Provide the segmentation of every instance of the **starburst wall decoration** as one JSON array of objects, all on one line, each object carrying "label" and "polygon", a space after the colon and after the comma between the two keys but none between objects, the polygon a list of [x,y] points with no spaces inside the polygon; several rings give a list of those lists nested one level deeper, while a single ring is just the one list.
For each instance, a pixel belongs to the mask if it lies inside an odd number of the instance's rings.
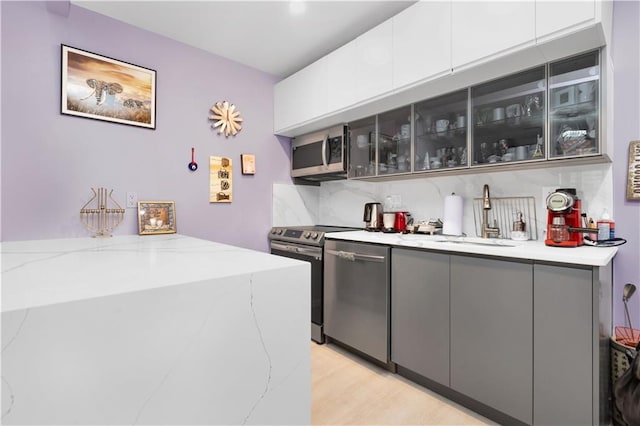
[{"label": "starburst wall decoration", "polygon": [[212,128],[218,128],[218,133],[221,134],[224,132],[226,138],[230,134],[234,136],[243,128],[239,123],[244,120],[240,116],[240,111],[235,111],[235,104],[230,104],[226,101],[218,102],[210,109],[214,114],[209,117],[210,120],[216,120],[214,124],[212,124]]}]

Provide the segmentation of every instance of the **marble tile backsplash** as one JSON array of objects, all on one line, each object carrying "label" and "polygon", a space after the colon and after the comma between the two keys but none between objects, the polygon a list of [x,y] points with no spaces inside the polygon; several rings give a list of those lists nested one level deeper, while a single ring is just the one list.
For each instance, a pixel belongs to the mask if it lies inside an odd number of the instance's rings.
[{"label": "marble tile backsplash", "polygon": [[547,212],[544,204],[547,193],[559,188],[576,188],[581,199],[583,211],[597,220],[605,207],[612,214],[613,197],[611,164],[599,164],[517,171],[502,171],[454,176],[433,176],[394,181],[369,182],[353,180],[323,182],[320,187],[273,184],[273,225],[304,225],[315,224],[362,227],[363,204],[367,202],[383,202],[387,195],[401,195],[403,210],[408,210],[417,221],[443,217],[444,197],[454,192],[464,198],[463,215],[463,232],[469,235],[475,235],[473,199],[482,197],[483,184],[489,184],[491,197],[516,197],[531,196],[535,198],[538,239],[544,239]]}]

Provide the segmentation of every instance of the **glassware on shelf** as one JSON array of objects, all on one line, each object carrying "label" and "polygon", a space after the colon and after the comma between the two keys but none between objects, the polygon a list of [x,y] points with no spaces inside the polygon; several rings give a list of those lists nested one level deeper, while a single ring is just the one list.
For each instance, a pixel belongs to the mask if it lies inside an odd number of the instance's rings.
[{"label": "glassware on shelf", "polygon": [[[376,172],[375,168],[376,158],[376,117],[372,116],[350,123],[349,128],[350,134],[349,163],[350,165],[348,173],[348,178],[357,177],[368,177],[375,176]],[[373,163],[374,167],[370,167]]]},{"label": "glassware on shelf", "polygon": [[550,151],[550,158],[596,154],[600,152],[598,135],[599,115],[598,105],[600,73],[599,66],[599,51],[594,51],[550,64],[549,69],[550,102],[549,125],[551,136],[550,141],[552,145]]},{"label": "glassware on shelf", "polygon": [[[377,155],[380,160],[378,171],[379,174],[386,174],[405,173],[411,170],[411,166],[406,167],[406,152],[410,152],[412,124],[411,117],[411,105],[389,111],[378,115],[378,123],[379,141],[377,149]],[[399,165],[398,157],[403,156],[405,164]],[[409,165],[411,161],[411,157],[409,156]]]},{"label": "glassware on shelf", "polygon": [[[546,71],[544,65],[530,70],[511,75],[471,88],[471,101],[473,114],[472,142],[471,146],[474,164],[483,164],[530,160],[534,159],[529,153],[529,147],[537,144],[537,135],[544,135],[545,127],[544,109],[546,88]],[[516,150],[520,146],[520,155],[516,155]]]},{"label": "glassware on shelf", "polygon": [[431,170],[441,168],[459,167],[468,165],[467,161],[463,163],[459,154],[467,145],[467,135],[468,131],[467,118],[468,88],[459,91],[415,104],[414,108],[416,117],[420,117],[420,123],[414,122],[414,170]]}]

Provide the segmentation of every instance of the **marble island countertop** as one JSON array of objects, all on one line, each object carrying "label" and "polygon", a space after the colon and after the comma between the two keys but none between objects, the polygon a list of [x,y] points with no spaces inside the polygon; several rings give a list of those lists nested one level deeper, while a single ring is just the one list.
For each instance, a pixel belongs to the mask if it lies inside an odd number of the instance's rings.
[{"label": "marble island countertop", "polygon": [[0,243],[0,250],[2,257],[2,312],[155,288],[269,270],[299,264],[296,260],[176,234],[143,236],[130,235],[107,238],[77,238],[4,242]]},{"label": "marble island countertop", "polygon": [[174,234],[146,236],[134,235],[100,239],[88,238],[8,242],[2,243],[2,425],[40,424],[149,425],[265,424],[297,425],[311,423],[310,288],[310,263]]},{"label": "marble island countertop", "polygon": [[463,237],[436,235],[390,233],[359,231],[328,233],[325,238],[330,239],[382,244],[393,246],[416,248],[511,258],[594,266],[605,266],[611,261],[617,252],[617,247],[599,247],[585,246],[573,248],[553,247],[546,246],[543,241],[518,241],[503,239],[485,239],[474,237]]}]

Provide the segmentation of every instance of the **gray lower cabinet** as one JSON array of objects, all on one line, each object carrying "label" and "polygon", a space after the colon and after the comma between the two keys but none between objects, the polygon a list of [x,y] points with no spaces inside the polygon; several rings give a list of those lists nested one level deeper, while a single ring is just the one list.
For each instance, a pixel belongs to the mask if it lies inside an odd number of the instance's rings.
[{"label": "gray lower cabinet", "polygon": [[528,424],[533,423],[533,263],[501,260],[452,255],[451,260],[451,371],[451,388],[478,401]]},{"label": "gray lower cabinet", "polygon": [[597,406],[597,383],[598,373],[594,374],[594,360],[598,359],[597,346],[598,319],[592,314],[598,311],[598,285],[593,285],[593,268],[567,267],[554,265],[536,264],[534,268],[534,365],[534,421],[536,425],[589,425],[598,423],[598,418],[593,416],[593,411]]},{"label": "gray lower cabinet", "polygon": [[439,383],[449,387],[449,255],[424,251],[392,248],[391,293],[391,361]]}]

